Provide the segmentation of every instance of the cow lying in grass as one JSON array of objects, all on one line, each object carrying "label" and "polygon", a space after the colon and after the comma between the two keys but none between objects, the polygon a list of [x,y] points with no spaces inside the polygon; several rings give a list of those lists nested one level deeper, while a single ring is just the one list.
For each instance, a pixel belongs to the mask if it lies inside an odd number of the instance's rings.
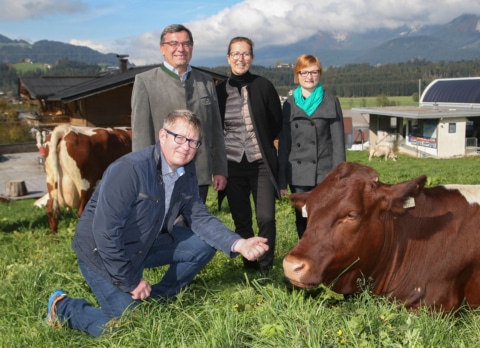
[{"label": "cow lying in grass", "polygon": [[456,310],[464,305],[468,308],[478,308],[480,304],[480,185],[447,185],[425,188],[426,177],[422,176],[397,184],[386,184],[379,181],[378,174],[374,169],[357,163],[344,162],[338,165],[316,188],[309,192],[291,194],[290,199],[297,209],[304,211],[307,216],[307,228],[299,243],[284,257],[283,266],[285,275],[293,285],[304,288],[312,288],[320,284],[331,286],[334,291],[343,294],[351,294],[359,291],[357,279],[371,279],[372,293],[379,295],[384,295],[414,309],[423,306],[447,312]]}]

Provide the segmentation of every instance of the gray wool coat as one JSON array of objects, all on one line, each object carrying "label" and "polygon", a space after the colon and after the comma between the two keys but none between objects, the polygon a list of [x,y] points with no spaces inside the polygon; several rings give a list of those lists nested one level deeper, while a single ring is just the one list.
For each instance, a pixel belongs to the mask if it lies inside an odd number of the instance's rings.
[{"label": "gray wool coat", "polygon": [[199,185],[211,185],[213,175],[222,175],[227,177],[227,163],[222,125],[214,82],[210,75],[193,69],[185,82],[180,81],[178,76],[167,70],[162,64],[161,66],[136,75],[132,93],[132,150],[136,151],[156,143],[159,131],[163,126],[163,122],[166,116],[171,112],[178,109],[187,109],[195,113],[202,123],[202,145],[197,151],[195,163]]},{"label": "gray wool coat", "polygon": [[279,183],[280,189],[287,189],[287,184],[299,186],[315,186],[322,182],[326,174],[341,162],[346,161],[344,134],[343,115],[338,98],[331,94],[325,93],[321,104],[310,117],[300,108],[295,104],[293,96],[289,96],[283,107],[283,126],[279,138]]}]

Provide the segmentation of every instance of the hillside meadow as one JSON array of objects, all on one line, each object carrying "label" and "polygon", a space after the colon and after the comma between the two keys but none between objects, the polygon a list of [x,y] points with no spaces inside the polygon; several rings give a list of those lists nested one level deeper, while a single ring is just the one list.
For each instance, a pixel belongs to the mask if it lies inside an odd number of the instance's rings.
[{"label": "hillside meadow", "polygon": [[[72,297],[82,297],[94,302],[94,297],[79,272],[74,254],[70,246],[77,219],[73,212],[63,211],[58,235],[51,237],[44,210],[33,207],[33,200],[19,200],[0,204],[0,347],[223,347],[478,347],[480,339],[480,311],[461,309],[456,315],[443,316],[423,310],[413,313],[383,298],[372,295],[369,289],[369,280],[359,279],[359,294],[346,298],[323,287],[308,291],[294,289],[285,282],[282,269],[282,258],[297,242],[293,211],[288,199],[277,203],[277,245],[275,266],[268,278],[262,278],[256,273],[243,271],[240,258],[230,259],[218,252],[212,261],[195,279],[189,288],[181,294],[176,302],[163,304],[152,300],[146,301],[111,325],[116,329],[96,339],[80,332],[67,329],[53,329],[44,323],[48,296],[54,288],[62,288]],[[348,151],[347,160],[371,165],[378,171],[382,182],[395,183],[411,179],[422,174],[428,175],[428,186],[449,183],[480,184],[480,157],[445,160],[412,158],[401,154],[397,162],[375,159],[368,163],[368,153],[360,151]],[[226,203],[218,212],[215,192],[210,192],[207,204],[209,209],[230,227],[234,227]],[[147,271],[146,278],[151,282],[158,281],[166,269],[161,268]]]},{"label": "hillside meadow", "polygon": [[14,64],[15,70],[19,73],[17,74],[22,75],[27,72],[34,71],[39,71],[46,72],[47,70],[44,64],[38,63],[33,63],[21,62],[23,63],[18,63]]}]

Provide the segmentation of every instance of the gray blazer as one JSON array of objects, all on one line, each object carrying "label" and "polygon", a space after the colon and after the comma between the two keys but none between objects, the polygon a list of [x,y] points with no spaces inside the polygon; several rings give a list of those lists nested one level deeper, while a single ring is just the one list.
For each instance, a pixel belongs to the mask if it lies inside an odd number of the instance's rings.
[{"label": "gray blazer", "polygon": [[190,73],[187,80],[183,82],[174,74],[166,69],[163,65],[136,75],[132,93],[132,150],[136,151],[154,144],[158,139],[158,134],[163,125],[164,118],[171,112],[177,109],[187,109],[195,113],[202,123],[202,146],[198,149],[195,159],[195,163],[199,185],[210,185],[212,181],[212,175],[222,175],[227,177],[227,163],[222,125],[214,82],[210,75],[204,73],[194,69]]}]

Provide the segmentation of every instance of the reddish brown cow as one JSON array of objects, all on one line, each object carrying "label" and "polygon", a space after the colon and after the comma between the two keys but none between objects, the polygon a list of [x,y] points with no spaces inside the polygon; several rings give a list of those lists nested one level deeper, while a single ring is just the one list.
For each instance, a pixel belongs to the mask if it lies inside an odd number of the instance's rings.
[{"label": "reddish brown cow", "polygon": [[426,306],[447,312],[456,310],[465,301],[470,308],[477,308],[480,303],[480,186],[470,185],[449,185],[424,188],[426,177],[422,176],[409,181],[393,185],[381,183],[375,170],[364,165],[353,163],[342,163],[329,173],[323,182],[310,192],[291,195],[291,199],[298,210],[305,206],[308,217],[307,228],[301,240],[285,257],[283,263],[285,275],[294,285],[305,288],[314,287],[321,283],[342,294],[351,294],[357,291],[357,279],[373,279],[373,292],[378,295],[386,295],[401,302],[408,308]]},{"label": "reddish brown cow", "polygon": [[108,165],[118,158],[132,150],[131,128],[104,128],[78,127],[67,125],[62,125],[55,128],[47,138],[45,149],[45,167],[48,193],[49,197],[46,210],[51,231],[56,234],[58,227],[59,211],[60,207],[78,209],[78,217],[82,214],[84,208]]}]

